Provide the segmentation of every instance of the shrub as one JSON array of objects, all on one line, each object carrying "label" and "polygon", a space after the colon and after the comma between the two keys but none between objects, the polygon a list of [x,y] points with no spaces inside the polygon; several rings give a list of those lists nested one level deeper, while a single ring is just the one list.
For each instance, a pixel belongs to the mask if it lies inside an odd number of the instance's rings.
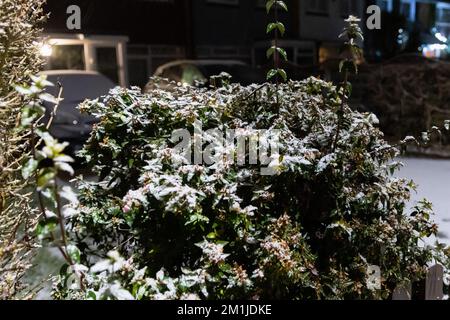
[{"label": "shrub", "polygon": [[[144,95],[137,89],[115,89],[105,99],[85,102],[80,108],[101,119],[81,154],[100,176],[99,182],[80,181],[79,213],[70,219],[70,227],[81,251],[81,261],[92,269],[86,280],[88,298],[155,299],[333,299],[388,298],[398,283],[423,279],[427,262],[443,254],[418,243],[424,238],[436,233],[437,226],[430,221],[431,205],[424,200],[408,213],[406,206],[414,184],[391,176],[401,164],[392,160],[399,152],[383,140],[383,135],[376,127],[378,122],[375,115],[353,111],[341,101],[341,92],[332,84],[313,78],[303,81],[262,87],[233,85],[208,90],[171,84],[171,91],[157,89],[168,85],[161,82]],[[238,165],[235,159],[237,152],[235,144],[215,145],[217,162],[211,165],[200,163],[193,165],[183,160],[171,136],[174,130],[189,129],[192,134],[200,123],[203,129],[204,147],[213,140],[207,129],[238,129],[238,136],[245,137],[251,129],[280,130],[279,154],[273,153],[269,167],[275,174],[261,175],[261,165]],[[67,278],[59,278],[54,294],[55,298],[65,298],[75,293],[66,286]],[[380,267],[383,279],[379,289],[369,281],[368,271],[372,265]],[[338,111],[342,109],[339,139],[335,145]]]},{"label": "shrub", "polygon": [[25,190],[29,182],[20,178],[22,160],[27,157],[27,149],[23,142],[29,132],[19,132],[17,129],[20,124],[20,116],[23,104],[29,101],[23,101],[19,93],[14,89],[14,85],[29,80],[29,75],[40,71],[41,62],[38,49],[35,42],[40,34],[36,26],[44,19],[41,7],[43,0],[0,0],[0,144],[0,299],[17,298],[21,287],[21,280],[30,263],[30,257],[36,245],[32,232],[36,223],[36,212],[30,206],[30,194]]}]

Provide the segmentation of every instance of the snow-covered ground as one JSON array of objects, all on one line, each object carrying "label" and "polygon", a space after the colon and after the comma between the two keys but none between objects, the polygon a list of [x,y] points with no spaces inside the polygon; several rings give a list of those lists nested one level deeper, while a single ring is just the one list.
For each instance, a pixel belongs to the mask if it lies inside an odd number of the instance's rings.
[{"label": "snow-covered ground", "polygon": [[440,231],[439,236],[439,241],[450,245],[450,160],[431,159],[421,158],[403,158],[399,160],[405,165],[396,176],[404,178],[411,179],[418,185],[418,190],[416,194],[413,194],[412,205],[416,202],[424,198],[432,202],[436,216],[435,215],[434,220],[439,226]]}]

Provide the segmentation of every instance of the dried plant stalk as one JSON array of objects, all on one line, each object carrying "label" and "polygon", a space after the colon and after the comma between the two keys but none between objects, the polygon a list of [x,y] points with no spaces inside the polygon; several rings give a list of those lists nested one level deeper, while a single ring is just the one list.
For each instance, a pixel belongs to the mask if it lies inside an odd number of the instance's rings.
[{"label": "dried plant stalk", "polygon": [[38,40],[41,30],[36,27],[42,23],[45,18],[42,7],[45,0],[0,0],[0,148],[0,299],[12,299],[28,297],[23,295],[21,280],[30,265],[30,261],[37,244],[32,234],[37,222],[37,213],[32,207],[32,192],[28,182],[21,178],[21,165],[23,160],[28,154],[26,142],[28,133],[16,130],[20,122],[20,111],[25,102],[14,89],[14,85],[27,81],[30,75],[38,72],[43,64],[39,54]]}]

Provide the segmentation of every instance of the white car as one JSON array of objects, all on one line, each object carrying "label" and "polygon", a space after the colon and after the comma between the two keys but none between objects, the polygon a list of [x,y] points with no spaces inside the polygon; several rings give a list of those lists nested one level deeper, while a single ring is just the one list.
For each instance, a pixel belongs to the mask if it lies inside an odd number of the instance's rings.
[{"label": "white car", "polygon": [[178,60],[162,65],[155,71],[154,76],[160,77],[179,82],[191,85],[194,85],[196,81],[201,82],[208,82],[211,76],[219,75],[220,73],[225,72],[232,76],[232,82],[239,83],[243,85],[248,85],[254,83],[263,83],[265,80],[265,75],[263,71],[252,67],[244,62],[236,60]]},{"label": "white car", "polygon": [[[72,70],[57,70],[53,71],[45,71],[40,74],[46,75],[48,81],[52,82],[55,86],[46,88],[46,91],[56,97],[59,92],[59,84],[63,86],[62,98],[64,99],[59,106],[49,131],[54,137],[63,142],[69,142],[70,146],[67,152],[72,155],[79,151],[87,140],[92,130],[93,124],[99,121],[95,117],[82,113],[77,109],[78,105],[86,99],[94,99],[107,94],[110,90],[116,86],[113,82],[106,77],[96,72]],[[49,104],[45,104],[47,114],[45,119],[48,119],[55,106]]]}]

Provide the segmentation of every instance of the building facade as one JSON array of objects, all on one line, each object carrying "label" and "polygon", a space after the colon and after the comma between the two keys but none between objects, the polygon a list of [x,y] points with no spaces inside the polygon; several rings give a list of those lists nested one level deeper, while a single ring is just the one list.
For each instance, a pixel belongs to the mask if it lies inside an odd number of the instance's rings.
[{"label": "building facade", "polygon": [[[125,86],[130,84],[142,85],[151,73],[159,64],[186,56],[192,44],[191,25],[191,7],[190,0],[88,0],[48,0],[45,10],[51,14],[43,29],[48,40],[44,48],[51,46],[51,50],[45,50],[48,56],[47,69],[69,69],[96,70],[106,75],[116,83]],[[66,9],[75,4],[81,8],[81,30],[69,30],[66,23],[69,16]]]},{"label": "building facade", "polygon": [[[53,69],[71,68],[76,69],[97,70],[107,75],[115,82],[122,85],[143,85],[158,66],[168,61],[187,58],[206,59],[233,59],[245,61],[256,66],[267,63],[265,52],[270,43],[270,36],[265,31],[267,23],[273,19],[266,14],[265,0],[66,0],[48,0],[47,9],[52,14],[44,29],[52,50],[45,50],[48,55],[48,68]],[[386,13],[397,11],[409,20],[425,29],[432,25],[446,38],[450,33],[450,3],[443,1],[419,0],[286,0],[289,7],[289,13],[280,12],[280,19],[286,25],[287,33],[280,44],[286,49],[291,64],[300,66],[316,64],[337,57],[340,44],[338,37],[344,25],[344,19],[351,14],[365,18],[367,5],[378,4]],[[68,17],[67,8],[74,3],[81,8],[81,30],[68,30],[66,23]],[[374,48],[382,44],[370,40],[369,33],[367,45]],[[368,48],[367,55],[378,53]]]},{"label": "building facade", "polygon": [[377,4],[381,6],[385,12],[395,15],[401,15],[405,20],[404,25],[399,27],[397,31],[397,45],[404,48],[409,45],[408,51],[420,51],[424,56],[436,58],[449,57],[448,39],[450,35],[450,1],[420,0],[376,0]]}]

